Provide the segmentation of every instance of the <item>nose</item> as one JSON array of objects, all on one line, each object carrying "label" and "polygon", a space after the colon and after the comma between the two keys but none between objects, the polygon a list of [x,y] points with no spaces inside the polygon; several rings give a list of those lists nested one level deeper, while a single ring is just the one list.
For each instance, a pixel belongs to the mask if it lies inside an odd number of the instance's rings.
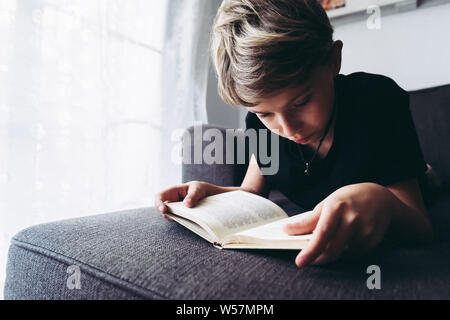
[{"label": "nose", "polygon": [[279,125],[280,135],[285,136],[283,137],[293,138],[296,134],[298,131],[298,127],[299,127],[297,122],[296,119],[291,116],[280,115],[279,120]]}]

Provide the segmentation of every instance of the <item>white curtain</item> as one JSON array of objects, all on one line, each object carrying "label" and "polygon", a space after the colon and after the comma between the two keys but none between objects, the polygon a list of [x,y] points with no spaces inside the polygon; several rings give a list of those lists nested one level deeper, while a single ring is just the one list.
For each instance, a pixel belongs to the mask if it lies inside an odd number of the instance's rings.
[{"label": "white curtain", "polygon": [[159,180],[164,187],[170,187],[175,183],[179,184],[181,180],[181,167],[176,164],[176,160],[180,160],[182,151],[175,147],[180,145],[180,132],[187,127],[186,123],[191,125],[208,122],[206,108],[206,96],[209,62],[209,39],[214,16],[220,4],[221,0],[170,0],[168,8],[168,21],[166,25],[163,68],[163,90],[164,94],[163,101],[162,120],[161,124],[164,128],[162,139],[165,143],[160,147],[164,154],[172,154],[161,165],[160,176]]},{"label": "white curtain", "polygon": [[174,130],[207,120],[205,102],[208,61],[207,49],[211,22],[219,1],[199,0],[0,0],[0,291],[3,291],[7,253],[11,237],[21,229],[39,223],[136,207],[153,206],[153,195],[161,189],[181,182],[181,166],[172,160],[175,141],[171,141]]}]

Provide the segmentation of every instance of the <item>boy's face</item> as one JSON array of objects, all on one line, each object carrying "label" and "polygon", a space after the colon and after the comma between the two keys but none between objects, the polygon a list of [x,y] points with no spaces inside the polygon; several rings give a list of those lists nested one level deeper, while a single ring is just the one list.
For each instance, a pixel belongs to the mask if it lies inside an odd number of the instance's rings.
[{"label": "boy's face", "polygon": [[334,77],[340,72],[330,67],[318,67],[312,75],[312,78],[297,87],[281,90],[272,95],[261,100],[257,106],[251,107],[247,107],[247,110],[256,114],[262,122],[269,130],[298,143],[312,146],[317,144],[323,135],[331,115],[334,101]]}]

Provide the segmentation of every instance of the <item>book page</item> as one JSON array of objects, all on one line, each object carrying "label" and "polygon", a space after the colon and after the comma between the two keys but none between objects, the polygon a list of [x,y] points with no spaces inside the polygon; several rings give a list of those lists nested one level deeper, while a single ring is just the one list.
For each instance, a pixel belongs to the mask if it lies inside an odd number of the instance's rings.
[{"label": "book page", "polygon": [[165,203],[171,212],[196,222],[198,224],[214,235],[217,239],[221,239],[228,235],[288,217],[286,213],[277,205],[271,201],[261,196],[248,192],[237,190],[223,193],[201,199],[194,208],[187,208],[182,202]]},{"label": "book page", "polygon": [[220,240],[215,238],[202,227],[196,223],[190,220],[174,214],[168,213],[166,214],[169,218],[174,220],[181,224],[201,237],[211,243],[213,243]]},{"label": "book page", "polygon": [[246,243],[261,244],[274,245],[275,242],[283,242],[283,243],[300,241],[309,240],[313,234],[299,235],[288,235],[283,230],[284,225],[302,220],[302,215],[307,214],[311,214],[312,210],[301,214],[278,220],[271,223],[255,227],[229,236],[224,239],[224,244],[229,243]]}]

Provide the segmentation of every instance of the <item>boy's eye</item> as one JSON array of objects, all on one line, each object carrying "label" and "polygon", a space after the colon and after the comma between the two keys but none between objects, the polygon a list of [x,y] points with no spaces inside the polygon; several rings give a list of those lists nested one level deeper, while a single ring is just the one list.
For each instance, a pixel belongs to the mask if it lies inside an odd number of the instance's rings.
[{"label": "boy's eye", "polygon": [[305,101],[299,104],[295,104],[294,107],[301,107],[305,105],[310,101],[311,97],[308,97]]},{"label": "boy's eye", "polygon": [[[311,98],[311,95],[307,97],[302,103],[292,105],[295,107],[301,107],[306,105],[310,102]],[[269,116],[271,114],[267,113],[256,113],[259,118],[265,118]]]}]

